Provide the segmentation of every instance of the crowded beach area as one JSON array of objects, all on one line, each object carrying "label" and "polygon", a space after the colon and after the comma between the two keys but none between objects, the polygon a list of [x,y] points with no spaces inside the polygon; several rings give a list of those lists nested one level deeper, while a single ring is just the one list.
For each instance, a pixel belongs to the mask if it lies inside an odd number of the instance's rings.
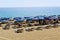
[{"label": "crowded beach area", "polygon": [[36,16],[32,17],[34,16],[28,17],[17,17],[11,18],[13,17],[9,18],[5,17],[0,18],[0,40],[59,40],[60,38],[59,34],[60,36],[60,15],[53,15],[49,16],[43,15],[45,16]]}]

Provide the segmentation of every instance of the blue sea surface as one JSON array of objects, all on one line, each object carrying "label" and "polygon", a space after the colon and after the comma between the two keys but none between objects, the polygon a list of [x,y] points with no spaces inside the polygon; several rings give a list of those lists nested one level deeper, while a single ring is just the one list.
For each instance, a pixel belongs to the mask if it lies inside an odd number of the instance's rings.
[{"label": "blue sea surface", "polygon": [[0,17],[21,17],[28,16],[32,16],[45,15],[60,15],[60,7],[18,7],[14,8],[12,7],[10,8],[0,8]]}]

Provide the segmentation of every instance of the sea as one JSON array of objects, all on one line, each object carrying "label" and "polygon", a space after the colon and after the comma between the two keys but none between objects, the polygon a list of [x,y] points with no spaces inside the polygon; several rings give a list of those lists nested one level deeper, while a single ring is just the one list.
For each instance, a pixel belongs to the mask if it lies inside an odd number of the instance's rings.
[{"label": "sea", "polygon": [[22,17],[33,16],[46,15],[46,16],[53,15],[60,15],[60,7],[5,7],[7,8],[3,7],[5,8],[0,8],[0,17]]}]

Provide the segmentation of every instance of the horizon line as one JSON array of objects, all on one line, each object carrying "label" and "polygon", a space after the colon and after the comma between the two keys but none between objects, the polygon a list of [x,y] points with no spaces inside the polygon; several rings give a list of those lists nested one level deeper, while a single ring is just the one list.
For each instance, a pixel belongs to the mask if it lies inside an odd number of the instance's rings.
[{"label": "horizon line", "polygon": [[[0,8],[21,8],[21,7],[0,7]],[[58,7],[58,6],[44,6],[44,7]],[[40,6],[40,7],[43,7],[43,6]],[[60,7],[60,6],[59,6]],[[23,7],[22,7],[23,8]]]}]

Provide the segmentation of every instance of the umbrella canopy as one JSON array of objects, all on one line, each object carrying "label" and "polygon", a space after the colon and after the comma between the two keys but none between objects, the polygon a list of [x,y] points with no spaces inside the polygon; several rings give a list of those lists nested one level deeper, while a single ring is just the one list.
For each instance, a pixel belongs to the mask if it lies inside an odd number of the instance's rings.
[{"label": "umbrella canopy", "polygon": [[24,17],[24,19],[29,19],[31,17]]},{"label": "umbrella canopy", "polygon": [[11,18],[0,18],[0,20],[9,20]]},{"label": "umbrella canopy", "polygon": [[60,15],[58,15],[58,19],[60,19]]},{"label": "umbrella canopy", "polygon": [[20,22],[24,21],[24,18],[20,17],[16,17],[12,19],[16,20],[16,22]]},{"label": "umbrella canopy", "polygon": [[49,19],[57,19],[59,17],[55,15],[51,15],[53,16],[49,16]]},{"label": "umbrella canopy", "polygon": [[39,16],[40,21],[41,20],[45,20],[44,19],[45,16]]},{"label": "umbrella canopy", "polygon": [[35,20],[39,20],[39,16],[36,16],[32,19]]},{"label": "umbrella canopy", "polygon": [[16,18],[12,18],[15,20],[23,19],[20,17],[14,17]]},{"label": "umbrella canopy", "polygon": [[49,20],[49,16],[44,16],[45,21],[46,20]]},{"label": "umbrella canopy", "polygon": [[8,22],[8,20],[0,20],[0,22]]},{"label": "umbrella canopy", "polygon": [[32,21],[33,19],[33,17],[24,17],[24,19],[28,21]]},{"label": "umbrella canopy", "polygon": [[8,22],[10,18],[0,18],[0,22]]},{"label": "umbrella canopy", "polygon": [[36,16],[35,15],[34,20],[40,20],[38,19],[43,20],[44,20],[44,16]]}]

